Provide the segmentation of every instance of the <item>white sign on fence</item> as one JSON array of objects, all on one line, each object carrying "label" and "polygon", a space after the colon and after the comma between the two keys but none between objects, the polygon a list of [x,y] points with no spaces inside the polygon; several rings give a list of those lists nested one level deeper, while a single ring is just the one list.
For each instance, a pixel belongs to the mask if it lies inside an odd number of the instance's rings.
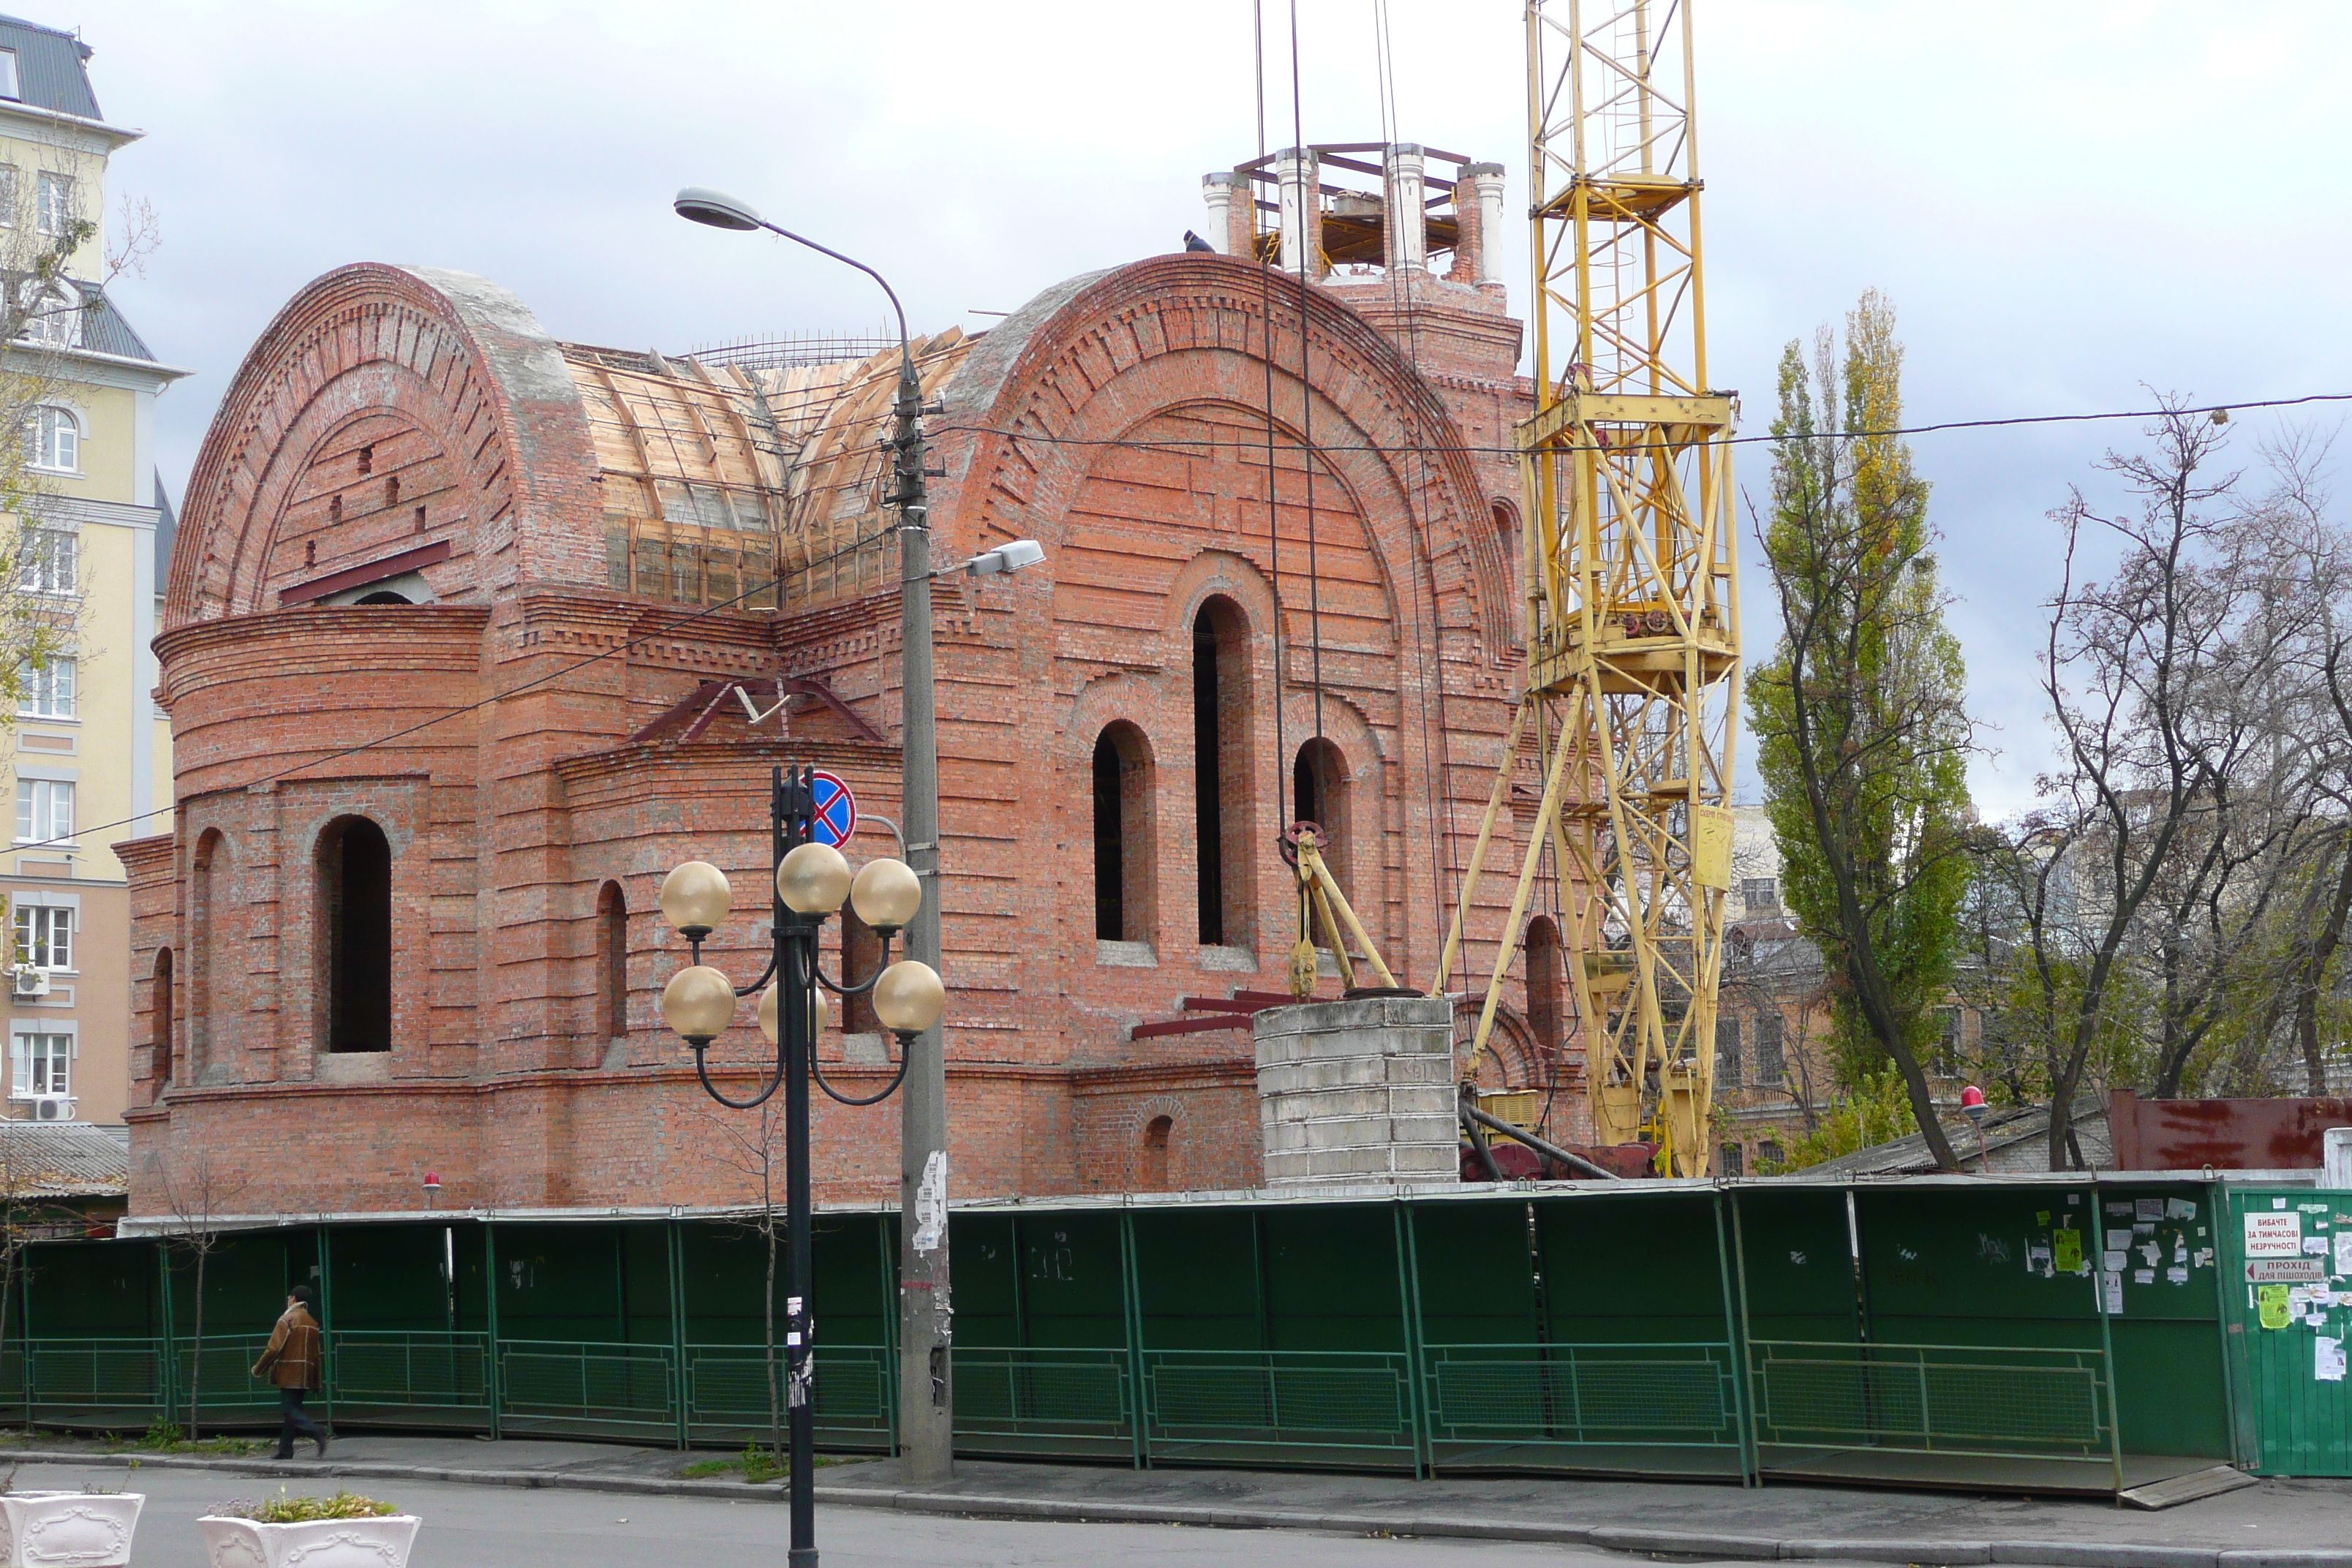
[{"label": "white sign on fence", "polygon": [[2244,1255],[2248,1258],[2290,1258],[2302,1256],[2302,1214],[2297,1211],[2253,1211],[2244,1215]]}]

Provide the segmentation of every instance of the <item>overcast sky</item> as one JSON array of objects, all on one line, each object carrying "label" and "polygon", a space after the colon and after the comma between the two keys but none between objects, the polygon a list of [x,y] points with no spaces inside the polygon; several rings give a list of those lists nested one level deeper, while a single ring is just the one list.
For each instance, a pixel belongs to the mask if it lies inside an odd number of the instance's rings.
[{"label": "overcast sky", "polygon": [[[485,273],[517,291],[557,337],[664,351],[787,331],[874,331],[885,311],[864,279],[779,241],[691,228],[667,210],[677,185],[717,184],[889,274],[919,328],[980,327],[1058,279],[1173,247],[1202,218],[1198,177],[1257,151],[1248,0],[1180,4],[165,4],[98,0],[29,16],[83,32],[106,117],[150,133],[115,159],[113,192],[152,201],[163,244],[117,295],[160,358],[197,372],[163,400],[163,472],[176,495],[215,403],[254,337],[305,280],[351,260],[421,263]],[[1749,430],[1767,425],[1778,351],[1877,286],[1899,307],[1913,420],[2145,407],[2150,386],[2221,402],[2352,391],[2352,97],[2345,89],[2352,8],[2342,4],[1700,0],[1698,71],[1714,380],[1744,392]],[[2017,810],[2047,752],[2031,657],[2056,562],[2046,512],[2132,425],[2066,426],[1923,437],[1916,442],[1979,710],[1999,727],[1974,782],[1987,813]],[[1522,12],[1501,0],[1391,0],[1400,137],[1505,163],[1520,211],[1526,163]],[[1302,0],[1301,121],[1307,142],[1380,139],[1371,0]],[[1291,140],[1287,20],[1268,4],[1268,100],[1274,144]],[[1749,573],[1749,647],[1760,655],[1774,630]],[[2242,417],[2235,456],[2252,463],[2270,418]],[[1742,483],[1760,493],[1767,464],[1748,447]]]}]

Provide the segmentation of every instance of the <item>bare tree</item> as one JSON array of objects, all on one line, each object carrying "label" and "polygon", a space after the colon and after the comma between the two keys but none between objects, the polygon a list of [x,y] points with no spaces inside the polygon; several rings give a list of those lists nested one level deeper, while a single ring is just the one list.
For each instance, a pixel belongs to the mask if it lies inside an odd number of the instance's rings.
[{"label": "bare tree", "polygon": [[193,1339],[187,1404],[189,1440],[199,1437],[200,1386],[204,1343],[205,1283],[207,1261],[228,1234],[221,1216],[247,1188],[247,1179],[224,1175],[215,1169],[210,1151],[200,1150],[182,1162],[159,1157],[151,1167],[164,1205],[173,1220],[172,1231],[163,1238],[167,1247],[194,1260]]},{"label": "bare tree", "polygon": [[[2048,1152],[2053,1170],[2066,1166],[2074,1101],[2094,1053],[2133,1033],[2135,1008],[2147,1015],[2157,1092],[2172,1093],[2220,1016],[2231,957],[2268,908],[2296,814],[2276,760],[2281,705],[2276,695],[2303,610],[2265,591],[2276,584],[2277,563],[2263,512],[2241,503],[2239,474],[2212,469],[2225,429],[2167,399],[2148,454],[2109,454],[2101,465],[2134,499],[2129,508],[2103,514],[2077,489],[2053,515],[2065,538],[2063,579],[2050,605],[2042,678],[2062,762],[2042,784],[2051,804],[2009,837],[2004,852],[2053,1103]],[[2090,539],[2112,540],[2119,555],[2105,578],[2090,577]]]},{"label": "bare tree", "polygon": [[728,1221],[758,1235],[765,1253],[765,1279],[762,1319],[765,1376],[769,1403],[772,1456],[785,1453],[783,1379],[775,1324],[780,1247],[789,1228],[780,1205],[784,1177],[785,1124],[782,1109],[772,1098],[750,1113],[704,1110],[701,1117],[713,1134],[697,1144],[704,1158],[747,1180],[758,1205],[743,1217]]},{"label": "bare tree", "polygon": [[124,271],[139,271],[157,243],[156,223],[147,204],[126,202],[94,279],[73,275],[98,237],[98,225],[76,206],[77,184],[63,167],[10,171],[0,182],[0,200],[19,201],[27,188],[37,195],[30,213],[12,212],[0,230],[0,430],[16,436],[0,444],[0,725],[18,710],[29,689],[53,678],[57,660],[76,653],[84,597],[77,534],[55,517],[53,472],[69,469],[79,426],[58,395],[77,351],[106,311],[104,289]]}]

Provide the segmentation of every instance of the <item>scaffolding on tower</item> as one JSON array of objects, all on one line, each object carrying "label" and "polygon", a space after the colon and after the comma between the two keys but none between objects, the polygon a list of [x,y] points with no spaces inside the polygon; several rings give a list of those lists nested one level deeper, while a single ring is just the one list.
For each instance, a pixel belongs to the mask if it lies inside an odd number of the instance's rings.
[{"label": "scaffolding on tower", "polygon": [[1527,676],[1438,972],[1440,990],[1451,973],[1524,742],[1531,745],[1544,779],[1467,1058],[1472,1077],[1483,1060],[1547,851],[1556,865],[1595,1143],[1655,1142],[1661,1174],[1706,1173],[1717,984],[1731,854],[1730,798],[1738,698],[1739,639],[1728,444],[1736,400],[1707,383],[1689,0],[1531,0],[1527,15],[1534,279],[1534,416],[1517,428],[1528,517],[1521,537]]}]

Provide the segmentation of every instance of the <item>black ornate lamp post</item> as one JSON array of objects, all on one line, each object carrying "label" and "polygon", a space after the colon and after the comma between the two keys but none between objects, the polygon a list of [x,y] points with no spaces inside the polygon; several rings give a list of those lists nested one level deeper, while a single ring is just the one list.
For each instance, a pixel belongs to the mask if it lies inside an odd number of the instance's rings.
[{"label": "black ornate lamp post", "polygon": [[[704,861],[688,861],[669,872],[659,893],[663,917],[688,942],[693,963],[671,978],[663,995],[664,1017],[694,1051],[698,1079],[710,1098],[732,1109],[753,1109],[782,1089],[785,1091],[787,1246],[785,1257],[791,1568],[814,1568],[811,1361],[813,1342],[809,1132],[812,1080],[844,1105],[871,1105],[888,1098],[904,1082],[914,1040],[938,1024],[945,1002],[943,984],[929,965],[909,959],[889,963],[890,943],[918,914],[923,900],[920,880],[905,862],[888,858],[869,861],[854,874],[839,849],[814,840],[811,770],[779,767],[771,774],[772,950],[767,970],[749,986],[737,986],[724,972],[702,963],[701,947],[732,909],[732,889],[723,870]],[[845,997],[871,994],[876,1016],[901,1043],[898,1071],[878,1093],[860,1098],[842,1094],[824,1079],[815,1049],[820,986]],[[751,1099],[730,1100],[712,1082],[706,1048],[733,1023],[740,999],[756,992],[761,1031],[777,1048],[773,1070]],[[838,981],[823,973],[818,952],[824,924],[846,900],[882,941],[881,961],[863,980],[844,973]]]}]

